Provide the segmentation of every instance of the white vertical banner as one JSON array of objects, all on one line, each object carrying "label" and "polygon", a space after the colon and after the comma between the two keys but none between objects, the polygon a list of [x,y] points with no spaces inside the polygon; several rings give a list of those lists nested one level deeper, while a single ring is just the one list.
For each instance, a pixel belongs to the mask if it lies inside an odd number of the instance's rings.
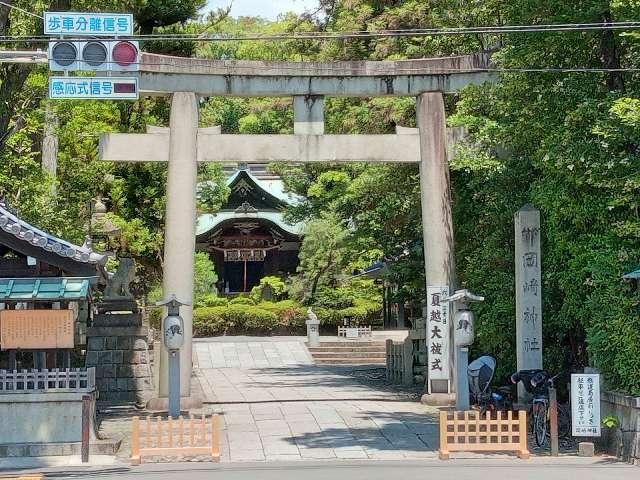
[{"label": "white vertical banner", "polygon": [[426,322],[427,360],[427,367],[429,383],[433,380],[450,380],[450,333],[449,310],[449,302],[441,300],[449,296],[449,286],[427,286],[427,317]]},{"label": "white vertical banner", "polygon": [[599,374],[571,374],[571,397],[572,419],[572,435],[579,437],[594,436],[598,438],[601,434],[600,405],[600,395]]}]

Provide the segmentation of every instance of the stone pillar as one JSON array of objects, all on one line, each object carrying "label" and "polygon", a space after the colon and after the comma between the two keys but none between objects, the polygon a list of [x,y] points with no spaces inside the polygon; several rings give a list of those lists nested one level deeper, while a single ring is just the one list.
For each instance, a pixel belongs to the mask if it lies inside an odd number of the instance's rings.
[{"label": "stone pillar", "polygon": [[[514,216],[515,237],[515,253],[516,327],[517,369],[542,369],[542,305],[541,272],[540,227],[540,211],[531,205],[527,204],[520,209]],[[518,383],[518,397],[522,402],[526,399],[525,391],[523,385]]]},{"label": "stone pillar", "polygon": [[294,96],[294,133],[298,135],[324,135],[324,96],[307,96]]},{"label": "stone pillar", "polygon": [[[181,395],[185,397],[190,396],[190,384],[192,369],[192,325],[196,212],[197,154],[198,102],[195,93],[177,92],[173,94],[171,104],[169,158],[167,184],[167,191],[163,277],[163,293],[165,298],[174,293],[179,301],[190,304],[180,308],[180,314],[184,321],[184,345],[180,352]],[[163,346],[160,353],[159,395],[165,401],[168,396],[168,351]],[[189,407],[183,403],[182,408]]]},{"label": "stone pillar", "polygon": [[[443,94],[439,92],[429,92],[420,95],[417,99],[416,109],[420,140],[420,172],[421,206],[424,246],[425,268],[425,278],[428,291],[439,291],[441,295],[454,290],[454,244],[451,205],[449,169],[447,158],[447,140]],[[442,378],[434,380],[429,379],[430,361],[427,362],[427,392],[445,394],[453,391],[454,379],[454,348],[448,348],[442,362],[447,364],[444,373],[438,377],[448,377],[448,381]],[[450,322],[445,331],[449,345],[453,345],[453,331]],[[429,318],[427,318],[427,343],[429,343]],[[428,297],[426,305],[430,306],[434,300]]]}]

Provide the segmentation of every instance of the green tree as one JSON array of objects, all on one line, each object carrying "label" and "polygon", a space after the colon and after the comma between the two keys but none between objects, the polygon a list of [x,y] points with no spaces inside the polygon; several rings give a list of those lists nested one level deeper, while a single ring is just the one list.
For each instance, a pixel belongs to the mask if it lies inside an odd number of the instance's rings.
[{"label": "green tree", "polygon": [[199,298],[210,294],[215,293],[215,284],[218,280],[218,277],[215,271],[215,265],[206,252],[197,252],[195,255],[194,296],[194,297]]},{"label": "green tree", "polygon": [[320,218],[310,221],[305,228],[304,237],[299,256],[298,276],[293,280],[293,293],[308,303],[312,303],[320,284],[335,284],[336,278],[342,271],[345,261],[345,243],[349,233],[339,222],[337,218],[329,214],[325,214]]}]

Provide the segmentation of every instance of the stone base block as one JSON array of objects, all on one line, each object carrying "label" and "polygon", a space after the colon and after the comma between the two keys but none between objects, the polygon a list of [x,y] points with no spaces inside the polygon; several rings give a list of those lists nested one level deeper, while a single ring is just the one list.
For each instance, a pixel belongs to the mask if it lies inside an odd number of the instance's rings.
[{"label": "stone base block", "polygon": [[430,393],[432,394],[424,393],[421,398],[421,403],[426,405],[435,406],[445,406],[447,407],[455,405],[456,399],[455,394],[441,393]]},{"label": "stone base block", "polygon": [[583,457],[593,457],[595,453],[595,450],[594,443],[590,442],[580,442],[578,446],[578,456]]},{"label": "stone base block", "polygon": [[90,337],[134,337],[147,338],[149,333],[148,327],[144,326],[140,327],[132,326],[127,327],[125,326],[114,327],[108,326],[92,326],[87,329],[87,336]]},{"label": "stone base block", "polygon": [[[81,442],[70,442],[68,443],[32,443],[10,444],[0,445],[0,458],[15,457],[32,457],[81,455]],[[105,439],[93,440],[90,442],[89,451],[90,455],[115,455],[119,449],[122,441],[121,437],[116,439]]]},{"label": "stone base block", "polygon": [[92,323],[93,327],[142,327],[142,313],[108,313],[106,314],[98,314],[94,316]]},{"label": "stone base block", "polygon": [[102,314],[108,312],[123,312],[138,313],[138,307],[137,303],[134,299],[124,298],[105,298],[101,302],[97,304],[98,313]]},{"label": "stone base block", "polygon": [[[168,411],[169,405],[169,401],[167,397],[157,397],[150,399],[147,403],[147,409],[153,412],[164,412]],[[200,397],[192,396],[187,397],[181,397],[180,406],[182,410],[200,409],[203,405],[203,401]]]}]

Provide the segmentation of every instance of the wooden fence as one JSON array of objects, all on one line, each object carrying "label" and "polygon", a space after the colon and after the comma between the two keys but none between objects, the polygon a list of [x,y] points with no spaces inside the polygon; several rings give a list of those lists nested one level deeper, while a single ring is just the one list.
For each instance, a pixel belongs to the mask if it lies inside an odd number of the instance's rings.
[{"label": "wooden fence", "polygon": [[526,411],[488,412],[483,416],[477,411],[440,411],[440,448],[439,455],[441,459],[449,459],[451,452],[459,451],[476,452],[513,451],[517,453],[518,457],[525,459],[529,458],[529,453],[527,445],[527,416]]},{"label": "wooden fence", "polygon": [[207,417],[203,415],[200,419],[192,417],[186,419],[181,416],[177,419],[156,417],[146,417],[145,421],[140,421],[139,417],[133,417],[132,427],[131,454],[131,465],[139,465],[145,456],[184,456],[206,455],[211,456],[213,461],[219,461],[220,455],[220,420],[218,414]]},{"label": "wooden fence", "polygon": [[386,339],[386,377],[389,382],[398,384],[409,385],[413,384],[413,343],[411,338],[407,337],[403,342],[395,342],[391,339]]},{"label": "wooden fence", "polygon": [[41,370],[0,370],[0,394],[21,393],[41,393],[49,391],[62,392],[91,392],[95,390],[95,368],[91,367],[86,369],[53,369],[49,370],[45,369]]}]

